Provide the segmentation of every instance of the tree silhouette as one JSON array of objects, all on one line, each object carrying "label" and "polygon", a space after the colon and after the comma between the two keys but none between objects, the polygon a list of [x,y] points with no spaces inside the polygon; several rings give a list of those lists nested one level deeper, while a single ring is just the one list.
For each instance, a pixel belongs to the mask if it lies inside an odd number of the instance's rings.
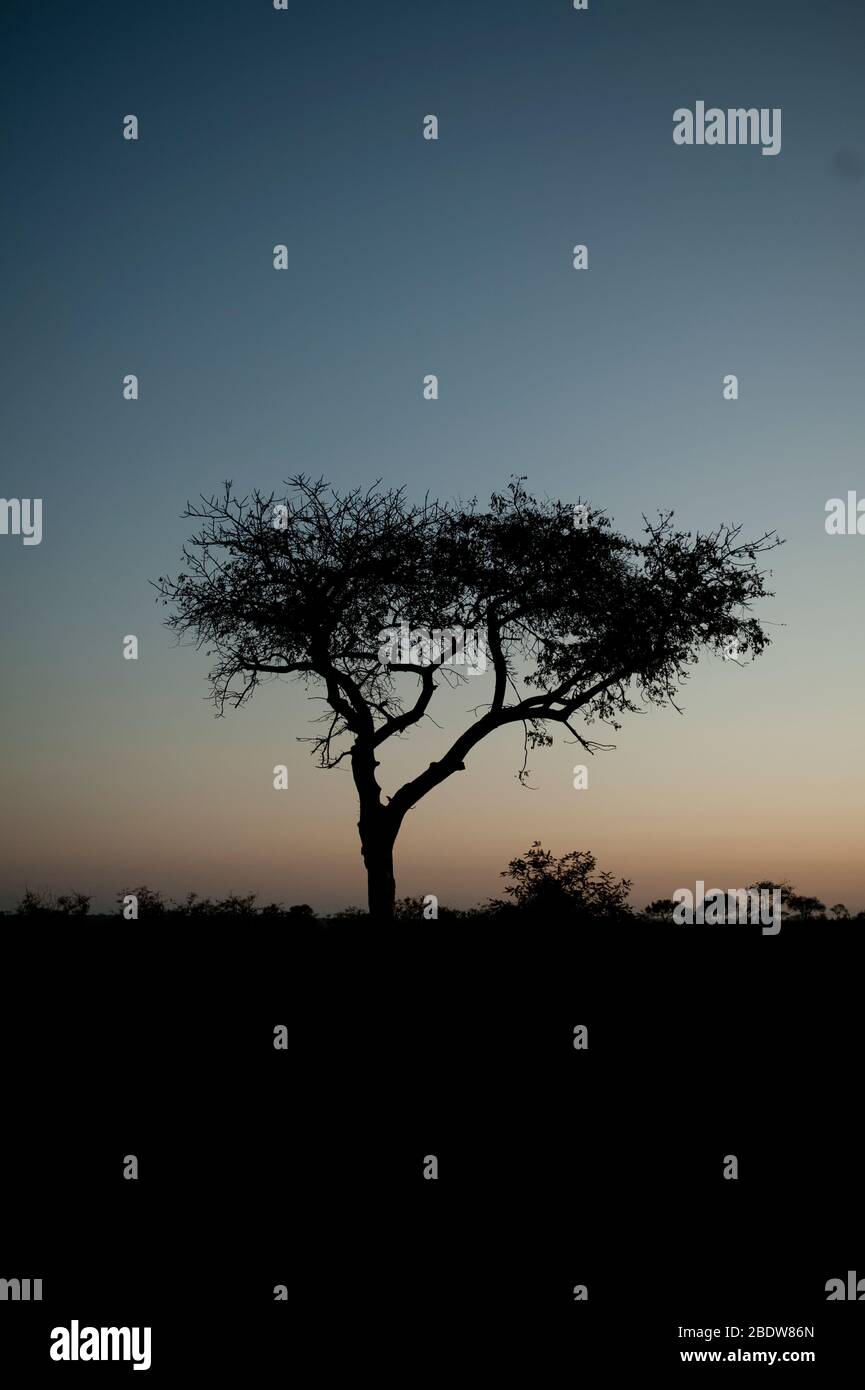
[{"label": "tree silhouette", "polygon": [[764,891],[770,894],[778,890],[782,897],[782,911],[785,916],[806,920],[825,917],[826,905],[816,897],[799,894],[788,880],[777,882],[766,879],[751,886],[758,891]]},{"label": "tree silhouette", "polygon": [[132,895],[137,899],[137,912],[139,917],[164,916],[167,910],[165,902],[161,892],[149,889],[145,884],[133,889],[123,889],[116,896],[119,911],[123,911],[126,899]]},{"label": "tree silhouette", "polygon": [[500,876],[513,880],[504,890],[519,909],[536,914],[569,912],[594,917],[620,917],[630,915],[631,909],[627,901],[633,882],[626,879],[616,880],[609,871],[598,872],[595,856],[589,851],[572,851],[557,859],[536,840],[525,855],[513,860]]},{"label": "tree silhouette", "polygon": [[22,898],[15,909],[17,915],[34,916],[49,914],[60,914],[68,916],[88,916],[90,908],[90,895],[74,892],[57,896],[37,890],[26,889]]},{"label": "tree silhouette", "polygon": [[666,899],[661,899],[654,900],[645,907],[643,915],[648,917],[661,919],[672,922],[674,912],[676,905],[672,898]]},{"label": "tree silhouette", "polygon": [[[585,506],[532,498],[517,478],[483,510],[476,504],[408,503],[403,489],[358,488],[340,496],[325,483],[302,475],[290,480],[285,503],[274,494],[236,497],[229,481],[221,494],[187,506],[184,515],[200,524],[183,551],[183,570],[176,578],[160,577],[155,588],[169,610],[167,625],[215,658],[209,678],[217,714],[246,703],[262,681],[290,676],[322,688],[327,708],[324,732],[313,741],[319,764],[329,769],[349,758],[359,803],[358,825],[371,913],[392,920],[395,897],[393,848],[405,816],[426,794],[464,767],[471,750],[494,731],[517,723],[524,731],[523,779],[529,749],[553,742],[549,730],[559,724],[590,754],[603,747],[574,725],[602,721],[617,729],[620,714],[671,702],[703,648],[722,654],[733,638],[741,655],[759,655],[770,640],[749,609],[767,593],[757,557],[779,543],[773,532],[743,543],[739,526],[722,526],[707,534],[677,531],[670,512],[645,525],[642,542],[617,534],[604,514]],[[471,678],[449,644],[423,640],[424,632],[481,632],[491,665],[491,697],[435,760],[385,797],[377,776],[382,746],[424,720],[439,684],[461,685]],[[384,637],[405,622],[412,639],[408,648],[382,647]]]}]

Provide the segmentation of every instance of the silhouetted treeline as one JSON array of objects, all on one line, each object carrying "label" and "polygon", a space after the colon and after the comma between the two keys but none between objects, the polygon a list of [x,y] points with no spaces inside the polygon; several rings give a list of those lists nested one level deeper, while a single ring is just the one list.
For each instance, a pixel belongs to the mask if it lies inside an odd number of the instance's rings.
[{"label": "silhouetted treeline", "polygon": [[[602,922],[673,922],[674,900],[658,898],[641,911],[627,902],[633,882],[600,870],[591,851],[573,851],[557,859],[536,840],[524,855],[512,860],[500,876],[509,880],[504,897],[465,910],[442,905],[431,895],[397,899],[395,920],[405,922],[421,920],[516,923],[526,921],[575,919]],[[369,920],[367,911],[356,906],[318,916],[309,904],[257,903],[258,894],[232,895],[219,899],[203,898],[191,891],[184,900],[165,899],[161,893],[144,885],[119,891],[115,914],[90,914],[90,895],[76,892],[56,896],[28,888],[12,915],[26,917],[52,916],[145,919],[235,917],[286,920],[296,924],[316,922],[322,924]],[[825,922],[828,908],[817,898],[798,893],[790,883],[762,880],[749,888],[782,891],[784,920]],[[831,919],[865,921],[865,910],[854,915],[840,902],[828,909]]]}]

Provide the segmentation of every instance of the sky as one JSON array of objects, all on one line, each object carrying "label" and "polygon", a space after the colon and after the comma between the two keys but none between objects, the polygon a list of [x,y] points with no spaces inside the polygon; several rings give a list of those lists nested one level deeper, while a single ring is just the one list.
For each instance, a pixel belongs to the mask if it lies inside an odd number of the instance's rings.
[{"label": "sky", "polygon": [[[2,497],[43,499],[42,544],[0,534],[3,753],[0,765],[0,907],[13,907],[26,887],[91,893],[95,910],[109,910],[119,889],[145,883],[170,895],[248,892],[325,911],[366,900],[350,773],[318,771],[310,755],[308,691],[277,681],[220,721],[207,701],[207,657],[173,644],[149,582],[179,569],[186,501],[234,484],[269,492],[300,470],[343,489],[376,481],[447,499],[488,496],[518,473],[536,495],[589,500],[630,536],[661,508],[692,529],[742,522],[746,535],[780,532],[765,617],[774,645],[747,669],[705,656],[675,710],[626,717],[614,750],[591,761],[587,791],[571,785],[578,751],[565,741],[533,755],[531,789],[520,787],[521,735],[507,729],[475,750],[467,768],[410,812],[397,846],[397,891],[463,907],[500,893],[505,865],[537,839],[555,853],[591,849],[601,866],[633,881],[636,906],[698,881],[729,889],[769,876],[853,909],[864,908],[863,537],[826,535],[826,500],[865,490],[865,278],[862,273],[865,149],[862,85],[865,12],[855,0],[594,0],[580,13],[566,0],[490,0],[273,6],[271,0],[126,6],[7,3],[0,24],[3,190],[1,306],[4,320]],[[782,109],[782,151],[673,144],[673,112],[697,104]],[[387,755],[380,772],[387,792],[435,757],[480,699],[473,686]],[[289,767],[289,791],[273,790],[274,764]],[[123,116],[138,115],[139,140],[123,139]],[[126,374],[139,376],[139,400],[122,399]],[[125,635],[139,637],[139,660],[122,659]],[[426,374],[439,376],[439,400],[423,400]],[[588,270],[572,268],[574,244],[588,246]],[[737,374],[740,398],[724,400],[723,377]],[[438,116],[439,140],[422,138],[425,115]],[[274,245],[288,246],[288,270],[273,269]]]}]

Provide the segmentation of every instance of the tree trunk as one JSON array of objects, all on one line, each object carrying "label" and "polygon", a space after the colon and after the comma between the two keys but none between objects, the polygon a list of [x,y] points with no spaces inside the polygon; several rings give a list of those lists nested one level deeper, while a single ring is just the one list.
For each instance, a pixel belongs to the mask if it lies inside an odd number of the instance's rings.
[{"label": "tree trunk", "polygon": [[369,820],[363,818],[359,824],[361,834],[362,856],[367,870],[368,892],[368,906],[371,917],[381,921],[392,921],[394,917],[395,895],[395,881],[393,865],[393,849],[397,830],[386,822],[380,808],[378,814]]},{"label": "tree trunk", "polygon": [[393,842],[386,839],[375,843],[364,843],[362,850],[363,857],[367,872],[368,890],[368,906],[371,917],[381,921],[394,921],[395,883],[393,864]]}]

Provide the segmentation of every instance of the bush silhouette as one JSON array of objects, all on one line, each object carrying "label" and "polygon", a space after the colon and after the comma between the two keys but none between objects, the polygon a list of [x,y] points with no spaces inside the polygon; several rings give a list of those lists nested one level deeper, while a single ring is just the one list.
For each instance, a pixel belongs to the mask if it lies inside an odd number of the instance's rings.
[{"label": "bush silhouette", "polygon": [[609,871],[598,872],[595,856],[590,851],[572,851],[557,859],[536,840],[524,856],[512,860],[501,876],[514,880],[504,889],[516,907],[525,913],[575,913],[583,916],[604,918],[629,916],[632,910],[627,900],[632,886],[631,880],[616,880]]},{"label": "bush silhouette", "polygon": [[77,892],[61,895],[57,897],[51,894],[27,889],[15,910],[16,914],[24,916],[51,914],[71,916],[85,916],[89,914],[90,906],[90,896]]},{"label": "bush silhouette", "polygon": [[[632,881],[615,878],[610,872],[598,870],[595,856],[589,851],[574,850],[557,858],[536,840],[524,854],[513,859],[500,876],[509,880],[504,898],[492,899],[469,909],[457,909],[438,903],[435,919],[425,914],[426,899],[420,896],[397,899],[391,920],[408,923],[430,920],[505,924],[509,922],[601,921],[673,923],[674,901],[660,897],[638,913],[627,903]],[[256,893],[212,899],[191,892],[180,902],[165,899],[160,891],[141,885],[134,889],[124,889],[116,895],[117,912],[107,918],[123,916],[124,899],[133,894],[138,900],[138,919],[237,917],[284,921],[292,926],[370,921],[368,911],[353,905],[319,917],[308,903],[285,905],[272,902],[256,908]],[[90,896],[79,892],[58,895],[27,888],[13,913],[19,916],[90,916]],[[750,886],[750,890],[782,891],[782,919],[801,922],[826,921],[826,906],[818,898],[798,893],[788,881],[762,880]],[[830,910],[834,922],[865,922],[865,911],[853,915],[843,903],[836,903]]]}]

